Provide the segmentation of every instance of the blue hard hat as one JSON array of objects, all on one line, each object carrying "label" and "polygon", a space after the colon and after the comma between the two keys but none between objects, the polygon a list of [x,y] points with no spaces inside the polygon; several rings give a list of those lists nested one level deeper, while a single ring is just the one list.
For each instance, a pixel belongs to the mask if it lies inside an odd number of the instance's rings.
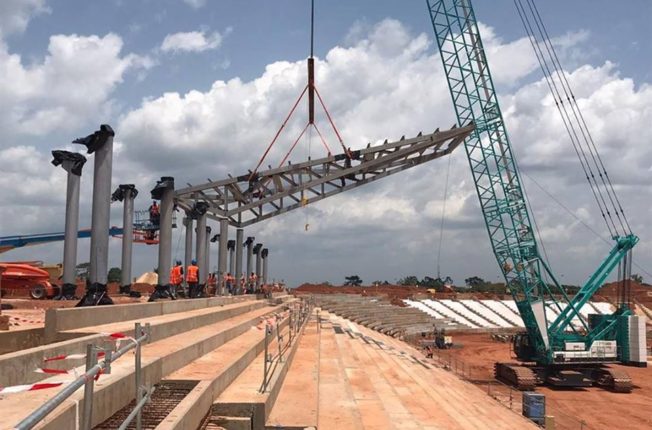
[{"label": "blue hard hat", "polygon": [[191,262],[192,265],[196,265],[197,263],[195,259],[194,258]]}]

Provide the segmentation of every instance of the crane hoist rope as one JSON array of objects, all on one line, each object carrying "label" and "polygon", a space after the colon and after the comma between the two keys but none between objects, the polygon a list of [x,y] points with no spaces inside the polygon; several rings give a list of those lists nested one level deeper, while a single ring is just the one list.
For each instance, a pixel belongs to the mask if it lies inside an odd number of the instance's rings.
[{"label": "crane hoist rope", "polygon": [[332,152],[324,137],[315,123],[315,98],[319,102],[334,133],[347,158],[351,158],[350,150],[346,147],[340,133],[335,124],[318,89],[315,84],[314,40],[314,0],[311,0],[310,56],[307,61],[308,82],[268,146],[254,169],[251,171],[249,179],[251,183],[256,179],[258,170],[290,120],[293,116],[299,104],[305,95],[308,94],[308,119],[307,123],[288,151],[279,164],[279,167],[283,166],[308,129],[314,128],[329,157]]},{"label": "crane hoist rope", "polygon": [[[514,4],[543,73],[548,87],[554,99],[556,107],[560,114],[564,125],[602,215],[612,237],[622,235],[631,234],[630,226],[588,127],[581,109],[577,102],[573,91],[534,0],[514,0]],[[615,216],[617,221],[613,219],[612,212]]]}]

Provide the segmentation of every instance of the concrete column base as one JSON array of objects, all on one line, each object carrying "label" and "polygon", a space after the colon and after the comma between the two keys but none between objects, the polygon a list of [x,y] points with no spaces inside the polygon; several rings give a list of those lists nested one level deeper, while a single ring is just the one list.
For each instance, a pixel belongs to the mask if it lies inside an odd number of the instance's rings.
[{"label": "concrete column base", "polygon": [[94,283],[88,285],[84,296],[80,301],[75,307],[93,306],[104,305],[112,305],[114,304],[111,298],[108,295],[107,288],[106,284]]},{"label": "concrete column base", "polygon": [[168,298],[172,300],[176,300],[176,296],[172,293],[169,285],[157,285],[154,292],[150,296],[148,302],[152,302],[158,299],[164,299]]}]

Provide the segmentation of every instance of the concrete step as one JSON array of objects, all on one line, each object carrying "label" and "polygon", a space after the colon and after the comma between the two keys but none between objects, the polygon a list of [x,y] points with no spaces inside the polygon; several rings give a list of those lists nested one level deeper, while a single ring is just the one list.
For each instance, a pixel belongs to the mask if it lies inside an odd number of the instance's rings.
[{"label": "concrete step", "polygon": [[[46,379],[49,375],[33,372],[37,368],[42,367],[44,358],[70,354],[84,353],[87,343],[102,345],[105,336],[99,333],[111,333],[120,332],[132,336],[135,322],[150,323],[153,342],[158,340],[199,327],[217,322],[267,305],[266,301],[220,298],[218,299],[196,299],[209,307],[195,309],[193,300],[178,300],[173,302],[155,303],[148,304],[158,309],[159,314],[148,317],[93,326],[86,325],[82,328],[77,328],[60,332],[57,336],[72,339],[20,351],[0,356],[0,386],[9,386],[36,382]],[[51,362],[47,366],[56,369],[67,369],[84,364],[84,359],[68,361]],[[141,304],[112,305],[118,315],[134,316],[131,310],[125,312],[124,307],[136,306],[140,308]],[[64,312],[58,312],[59,325],[66,328],[74,324],[68,320],[72,317]],[[93,309],[83,308],[84,312],[75,312],[71,315],[88,319],[87,314]],[[59,311],[69,310],[76,311],[81,308],[60,309]],[[175,309],[191,309],[184,312],[176,312]],[[144,308],[146,313],[153,313],[152,309]],[[161,309],[165,309],[169,313],[162,313]]]},{"label": "concrete step", "polygon": [[361,416],[358,410],[352,390],[347,382],[345,369],[341,359],[338,345],[335,337],[343,334],[337,334],[333,331],[331,322],[327,320],[322,323],[320,343],[319,388],[318,417],[317,429],[363,429]]},{"label": "concrete step", "polygon": [[[272,378],[269,390],[263,394],[257,393],[262,381],[264,348],[264,331],[255,328],[167,376],[171,380],[200,381],[195,388],[164,420],[156,429],[198,429],[203,416],[209,415],[209,422],[227,429],[252,428],[261,428],[264,424],[265,410],[271,408],[282,381],[284,362],[291,359],[293,348],[284,348],[284,361]],[[288,338],[288,319],[286,315],[280,322],[285,343]],[[270,342],[269,351],[277,351],[278,346],[276,342]],[[223,405],[213,404],[221,399],[225,400]]]},{"label": "concrete step", "polygon": [[[247,417],[251,418],[251,428],[255,430],[262,430],[278,398],[279,393],[286,379],[288,370],[294,361],[299,342],[303,337],[302,332],[293,338],[292,343],[288,345],[289,328],[283,323],[281,333],[283,337],[281,342],[282,360],[272,363],[268,384],[264,392],[260,392],[264,370],[264,353],[260,354],[215,401],[212,408],[212,415]],[[269,353],[278,354],[278,342],[274,341],[269,344]],[[314,325],[314,312],[311,317]]]},{"label": "concrete step", "polygon": [[[280,306],[273,307],[263,304],[263,307],[246,312],[218,322],[165,338],[144,346],[142,351],[143,383],[152,386],[168,375],[244,333],[251,331],[263,316],[272,312],[281,310]],[[94,425],[101,423],[127,404],[134,396],[134,367],[132,354],[127,354],[116,361],[112,366],[112,373],[101,377],[96,384],[94,396],[93,421]],[[0,428],[10,427],[56,393],[58,389],[45,390],[18,394],[2,400],[3,411],[9,412],[0,416]],[[83,402],[83,390],[79,390],[51,414],[47,421],[41,428],[56,429],[74,427],[74,423],[78,416],[77,409]]]},{"label": "concrete step", "polygon": [[[431,366],[426,367],[414,363],[413,357],[421,354],[407,344],[379,334],[363,327],[355,327],[364,335],[376,338],[386,346],[386,350],[382,351],[373,343],[367,344],[361,343],[357,346],[352,345],[352,349],[359,350],[362,346],[381,370],[380,375],[389,379],[394,387],[407,387],[411,390],[408,398],[417,401],[417,406],[433,414],[432,418],[443,428],[486,428],[486,422],[492,422],[492,428],[500,429],[521,428],[536,428],[531,422],[504,407],[473,384],[462,380],[450,372]],[[433,402],[438,406],[432,409]],[[391,380],[396,377],[401,379]]]},{"label": "concrete step", "polygon": [[318,416],[320,333],[317,320],[315,319],[308,322],[298,343],[297,351],[286,376],[277,398],[266,422],[266,428],[270,430],[280,428],[289,430],[311,428],[316,428]]}]

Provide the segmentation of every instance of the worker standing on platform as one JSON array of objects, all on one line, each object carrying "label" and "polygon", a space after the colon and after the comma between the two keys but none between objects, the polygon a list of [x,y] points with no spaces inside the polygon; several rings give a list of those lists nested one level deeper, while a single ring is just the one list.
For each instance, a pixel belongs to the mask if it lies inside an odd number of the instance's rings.
[{"label": "worker standing on platform", "polygon": [[198,268],[196,260],[193,259],[190,266],[187,267],[186,281],[188,285],[189,291],[189,298],[194,298],[198,297],[198,290],[197,292],[198,282],[199,268]]},{"label": "worker standing on platform", "polygon": [[182,290],[183,274],[183,268],[180,261],[177,260],[174,267],[171,268],[170,275],[171,293],[176,296],[180,291],[184,295]]},{"label": "worker standing on platform", "polygon": [[253,271],[249,277],[248,287],[247,292],[251,294],[253,294],[255,291],[256,286],[257,276]]},{"label": "worker standing on platform", "polygon": [[149,208],[150,221],[154,226],[158,227],[160,224],[160,210],[158,205],[156,201],[153,201]]}]

